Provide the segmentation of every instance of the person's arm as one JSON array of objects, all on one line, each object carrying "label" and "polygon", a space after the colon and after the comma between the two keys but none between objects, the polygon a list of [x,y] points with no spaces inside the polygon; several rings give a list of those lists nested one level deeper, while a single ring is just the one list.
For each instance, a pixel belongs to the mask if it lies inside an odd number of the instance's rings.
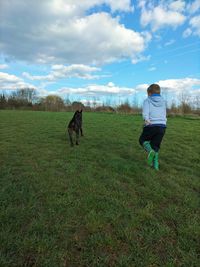
[{"label": "person's arm", "polygon": [[164,115],[166,119],[166,123],[167,121],[167,102],[165,100],[165,104]]},{"label": "person's arm", "polygon": [[143,113],[142,113],[144,121],[145,121],[145,125],[147,125],[151,124],[149,117],[149,103],[148,99],[146,99],[143,104]]}]

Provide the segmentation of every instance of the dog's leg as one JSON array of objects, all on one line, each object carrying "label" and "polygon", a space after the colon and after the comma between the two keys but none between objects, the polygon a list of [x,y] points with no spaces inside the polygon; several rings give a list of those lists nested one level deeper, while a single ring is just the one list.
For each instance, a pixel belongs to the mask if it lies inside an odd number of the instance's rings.
[{"label": "dog's leg", "polygon": [[76,132],[76,145],[79,145],[79,129],[77,129]]},{"label": "dog's leg", "polygon": [[80,128],[81,136],[84,136],[83,133],[82,127]]},{"label": "dog's leg", "polygon": [[72,139],[73,134],[73,130],[69,128],[68,127],[68,132],[71,146],[75,145],[73,143],[73,137]]}]

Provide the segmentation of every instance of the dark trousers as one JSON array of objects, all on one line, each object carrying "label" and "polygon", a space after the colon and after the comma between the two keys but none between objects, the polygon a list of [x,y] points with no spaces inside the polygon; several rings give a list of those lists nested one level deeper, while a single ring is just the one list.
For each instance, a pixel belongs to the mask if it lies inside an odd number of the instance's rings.
[{"label": "dark trousers", "polygon": [[153,126],[149,127],[145,127],[144,126],[143,131],[139,139],[139,142],[142,147],[145,141],[149,141],[151,146],[153,150],[157,152],[159,151],[162,140],[165,133],[166,128],[158,126]]}]

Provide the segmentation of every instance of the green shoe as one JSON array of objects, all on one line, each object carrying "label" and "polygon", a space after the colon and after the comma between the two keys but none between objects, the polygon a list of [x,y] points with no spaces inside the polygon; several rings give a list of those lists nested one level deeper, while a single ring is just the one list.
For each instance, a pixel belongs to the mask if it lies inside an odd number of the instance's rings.
[{"label": "green shoe", "polygon": [[148,157],[147,159],[148,165],[153,166],[153,162],[155,154],[155,152],[152,148],[149,141],[145,141],[143,144],[143,146],[146,152],[148,152]]},{"label": "green shoe", "polygon": [[155,154],[156,154],[154,150],[152,148],[151,150],[148,154],[147,162],[149,166],[152,166],[154,161]]},{"label": "green shoe", "polygon": [[159,160],[159,156],[158,152],[156,152],[153,160],[153,165],[154,169],[158,171],[159,169],[159,163],[158,158]]},{"label": "green shoe", "polygon": [[149,153],[152,149],[149,141],[145,141],[143,144],[143,146],[145,150],[145,151]]}]

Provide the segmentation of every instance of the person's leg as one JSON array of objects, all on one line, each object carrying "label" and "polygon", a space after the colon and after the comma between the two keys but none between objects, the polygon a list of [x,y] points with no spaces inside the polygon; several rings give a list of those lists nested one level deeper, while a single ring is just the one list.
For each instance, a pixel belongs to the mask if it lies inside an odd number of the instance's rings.
[{"label": "person's leg", "polygon": [[150,143],[151,146],[154,151],[157,152],[159,151],[162,140],[165,133],[165,129],[167,128],[161,127],[156,126],[152,128],[154,128],[154,135],[153,135],[151,140]]},{"label": "person's leg", "polygon": [[155,152],[152,148],[150,144],[150,142],[152,138],[154,135],[154,127],[145,127],[144,126],[143,131],[139,139],[139,142],[140,144],[145,150],[148,154],[148,156],[147,161],[150,166],[152,166],[153,160],[155,153]]},{"label": "person's leg", "polygon": [[155,152],[155,155],[153,161],[153,166],[155,170],[159,170],[159,153],[157,152]]},{"label": "person's leg", "polygon": [[148,145],[145,149],[144,144],[144,143],[147,144],[149,143],[152,137],[152,132],[150,127],[144,127],[141,136],[140,134],[139,142],[142,147],[148,152],[149,147]]},{"label": "person's leg", "polygon": [[151,141],[151,145],[155,152],[155,155],[153,161],[153,165],[156,170],[159,170],[159,151],[162,140],[165,133],[166,128],[162,127],[158,127],[157,126],[156,133],[153,137]]}]

